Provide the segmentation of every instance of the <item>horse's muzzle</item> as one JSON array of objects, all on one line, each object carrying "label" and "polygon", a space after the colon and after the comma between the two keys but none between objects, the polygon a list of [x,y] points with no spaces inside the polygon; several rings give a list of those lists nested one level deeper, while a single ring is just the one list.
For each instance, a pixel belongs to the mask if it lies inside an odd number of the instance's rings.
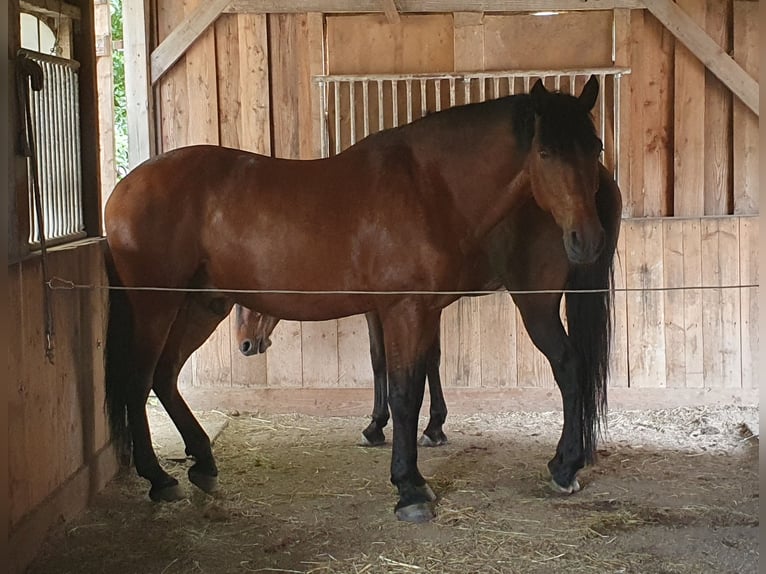
[{"label": "horse's muzzle", "polygon": [[579,264],[589,264],[595,262],[600,255],[604,248],[605,242],[605,233],[602,227],[597,231],[590,233],[585,233],[574,230],[564,234],[564,243],[568,258],[572,263]]},{"label": "horse's muzzle", "polygon": [[261,338],[257,339],[245,339],[240,342],[239,349],[244,356],[253,356],[253,355],[265,353],[272,343],[270,338]]}]

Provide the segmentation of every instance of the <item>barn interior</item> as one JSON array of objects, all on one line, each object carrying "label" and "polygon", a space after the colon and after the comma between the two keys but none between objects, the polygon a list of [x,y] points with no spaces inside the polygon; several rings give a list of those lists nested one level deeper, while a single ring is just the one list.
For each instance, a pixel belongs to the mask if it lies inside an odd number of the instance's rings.
[{"label": "barn interior", "polygon": [[[121,571],[471,572],[606,571],[756,571],[758,406],[759,60],[759,1],[744,0],[514,0],[429,2],[425,0],[124,0],[122,40],[112,39],[112,3],[102,0],[9,0],[9,140],[17,143],[29,109],[34,149],[9,149],[8,273],[10,325],[8,407],[10,572]],[[461,298],[442,313],[440,371],[450,412],[447,449],[421,452],[425,472],[444,493],[436,522],[417,531],[394,520],[386,450],[365,450],[355,445],[372,401],[372,373],[364,316],[319,322],[280,322],[267,353],[245,358],[237,347],[235,316],[228,316],[183,367],[180,390],[205,421],[227,421],[215,446],[230,481],[218,498],[195,493],[183,504],[152,506],[133,470],[120,467],[104,412],[104,368],[109,286],[104,263],[103,206],[123,172],[162,152],[202,142],[298,160],[332,156],[367,135],[454,106],[524,92],[540,77],[548,88],[577,93],[592,74],[602,85],[593,120],[604,143],[603,161],[621,188],[623,208],[615,271],[614,320],[609,386],[611,433],[597,465],[585,471],[590,488],[566,500],[555,498],[540,485],[560,427],[561,398],[549,365],[531,341],[507,293]],[[115,140],[115,54],[124,59],[128,149],[121,159]],[[182,475],[188,462],[170,453],[175,436],[155,398],[148,405],[164,463]],[[353,486],[343,493],[329,458],[348,466]],[[24,71],[23,61],[35,62],[43,72],[41,91]],[[672,534],[698,542],[662,550]],[[640,537],[660,549],[652,559]],[[255,538],[239,535],[250,527],[261,529]],[[558,521],[572,536],[559,538]]]}]

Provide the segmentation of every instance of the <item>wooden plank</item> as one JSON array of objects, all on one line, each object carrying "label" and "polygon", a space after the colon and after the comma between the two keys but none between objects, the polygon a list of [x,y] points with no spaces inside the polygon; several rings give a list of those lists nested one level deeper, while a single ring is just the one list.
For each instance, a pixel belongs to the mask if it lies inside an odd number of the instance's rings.
[{"label": "wooden plank", "polygon": [[669,199],[673,181],[672,172],[672,62],[674,43],[673,38],[654,17],[644,11],[632,14],[631,64],[633,68],[630,86],[631,121],[629,147],[630,184],[626,190],[626,203],[624,213],[632,217],[669,215],[672,203]]},{"label": "wooden plank", "polygon": [[[185,58],[182,58],[162,79],[159,83],[159,123],[161,132],[159,144],[163,152],[168,151],[188,144],[188,127],[190,112],[187,93],[188,85]],[[170,33],[183,18],[183,4],[162,2],[157,7],[158,33],[160,39]]]},{"label": "wooden plank", "polygon": [[614,315],[609,370],[609,387],[627,387],[629,383],[628,360],[628,328],[626,294],[624,290],[626,283],[625,246],[625,234],[623,229],[618,237],[617,248],[614,263],[614,284],[615,290],[613,302]]},{"label": "wooden plank", "polygon": [[317,388],[339,386],[338,339],[338,323],[335,319],[331,321],[311,322],[304,322],[302,326],[303,383],[304,387]]},{"label": "wooden plank", "polygon": [[[748,287],[741,290],[741,297],[742,387],[757,389],[760,380],[758,376],[759,370],[759,300],[757,287]],[[740,280],[742,285],[757,285],[759,281],[758,261],[759,257],[759,219],[755,217],[743,217],[739,219],[740,231]]]},{"label": "wooden plank", "polygon": [[484,19],[485,69],[557,69],[612,66],[612,36],[613,18],[611,12],[572,12],[549,17],[541,17],[528,14],[500,15],[486,15]]},{"label": "wooden plank", "polygon": [[[184,63],[186,70],[188,108],[190,112],[188,119],[188,128],[186,145],[197,144],[220,144],[219,126],[215,28],[208,28],[187,51]],[[199,385],[210,385],[216,387],[230,387],[232,383],[232,345],[231,340],[232,320],[231,315],[225,318],[208,339],[195,353],[194,358],[195,373],[194,382]],[[186,17],[196,12],[202,0],[185,0],[184,9]]]},{"label": "wooden plank", "polygon": [[644,0],[645,6],[679,40],[755,114],[758,115],[759,87],[757,82],[711,38],[693,20],[683,9],[671,0]]},{"label": "wooden plank", "polygon": [[481,387],[498,388],[513,387],[517,385],[516,352],[516,333],[515,308],[509,295],[505,293],[498,293],[484,296],[479,298],[480,332],[481,344],[480,348],[481,356]]},{"label": "wooden plank", "polygon": [[338,385],[344,387],[373,387],[373,373],[371,365],[370,349],[367,323],[363,315],[358,315],[337,320]]},{"label": "wooden plank", "polygon": [[117,172],[115,154],[114,109],[113,64],[112,58],[111,13],[110,3],[94,4],[94,18],[96,41],[96,67],[98,94],[99,142],[100,164],[100,178],[102,205],[105,205],[107,200],[117,182]]},{"label": "wooden plank", "polygon": [[[758,212],[759,204],[759,117],[739,101],[735,101],[733,107],[733,128],[734,214],[753,214]],[[734,57],[754,79],[759,76],[759,62],[758,3],[737,0],[734,4]]]},{"label": "wooden plank", "polygon": [[458,356],[458,386],[473,387],[480,387],[482,379],[481,366],[481,331],[479,307],[479,297],[464,297],[458,300],[459,331]]},{"label": "wooden plank", "polygon": [[459,302],[455,301],[444,309],[442,313],[440,325],[440,337],[441,351],[440,374],[442,382],[444,388],[456,388],[460,386],[460,375],[458,367],[459,343]]},{"label": "wooden plank", "polygon": [[[184,19],[159,45],[151,54],[151,83],[155,84],[162,76],[187,50],[199,38],[203,35],[215,21],[227,5],[230,0],[210,0],[202,3],[194,2],[194,10],[188,10]],[[127,19],[126,21],[126,35],[127,33]]]},{"label": "wooden plank", "polygon": [[267,19],[265,15],[239,15],[237,19],[239,42],[239,77],[248,81],[240,81],[239,87],[241,124],[239,141],[241,149],[252,151],[266,155],[271,154],[271,125],[269,95],[269,76]]},{"label": "wooden plank", "polygon": [[[458,12],[472,11],[477,12],[518,12],[611,10],[617,8],[643,8],[643,2],[639,0],[590,0],[586,2],[579,0],[483,0],[479,1],[463,0],[395,0],[399,13]],[[226,12],[249,13],[290,13],[319,12],[329,14],[360,13],[384,13],[382,0],[360,0],[350,3],[346,0],[233,0],[225,10]]]},{"label": "wooden plank", "polygon": [[294,321],[281,321],[275,329],[272,335],[272,344],[267,353],[267,385],[271,388],[293,388],[303,386],[303,360],[301,331],[303,323]]},{"label": "wooden plank", "polygon": [[[740,289],[725,288],[723,289],[707,289],[702,292],[703,323],[704,384],[705,388],[741,388],[740,316]],[[739,227],[737,218],[704,218],[701,223],[702,282],[706,286],[726,286],[739,285]]]},{"label": "wooden plank", "polygon": [[[674,61],[674,132],[674,182],[673,195],[675,216],[700,216],[704,214],[704,161],[706,124],[705,119],[705,66],[681,43],[676,41]],[[694,0],[678,0],[678,4],[697,25],[705,26],[705,3]]]},{"label": "wooden plank", "polygon": [[26,333],[29,326],[25,326],[24,287],[20,264],[9,268],[8,279],[9,313],[9,331],[22,335],[16,339],[11,338],[9,349],[8,424],[8,437],[11,446],[8,450],[8,480],[9,488],[8,499],[9,525],[12,530],[30,508],[31,486],[29,464],[29,453],[34,451],[28,441],[27,425],[33,426],[32,421],[24,416],[25,406],[28,402],[30,371],[33,361],[26,360],[31,349]]},{"label": "wooden plank", "polygon": [[125,3],[123,12],[124,32],[124,50],[126,106],[129,147],[129,168],[133,168],[154,154],[153,99],[149,71],[148,41],[149,35],[148,25],[150,13],[148,4],[149,0],[137,1]]},{"label": "wooden plank", "polygon": [[626,251],[626,280],[627,288],[641,290],[627,292],[627,311],[629,330],[628,360],[629,364],[629,378],[631,387],[666,387],[665,365],[666,361],[666,353],[664,337],[664,298],[661,292],[650,290],[662,286],[663,274],[663,253],[662,226],[659,219],[625,221],[624,227]]},{"label": "wooden plank", "polygon": [[452,15],[446,14],[416,15],[403,16],[400,26],[393,30],[383,15],[362,15],[327,17],[327,54],[328,74],[412,73],[454,70],[454,36]]},{"label": "wooden plank", "polygon": [[[706,70],[705,77],[705,105],[704,124],[705,128],[704,191],[704,215],[725,215],[731,213],[732,199],[732,94],[711,72]],[[705,29],[725,52],[730,53],[732,42],[732,0],[707,0]]]},{"label": "wooden plank", "polygon": [[[693,387],[702,387],[702,315],[700,290],[695,289],[687,290],[669,290],[664,293],[665,344],[666,352],[666,380],[668,388]],[[695,287],[700,285],[701,268],[699,219],[668,219],[663,221],[663,233],[664,255],[663,264],[664,286],[670,288]]]},{"label": "wooden plank", "polygon": [[70,19],[77,20],[81,20],[81,11],[79,7],[70,3],[59,0],[20,0],[19,5],[24,12],[28,12],[44,16],[57,18],[63,16]]},{"label": "wooden plank", "polygon": [[[629,157],[631,126],[631,120],[632,102],[631,104],[633,74],[627,74],[620,79],[620,102],[619,115],[620,129],[620,144],[619,155],[616,159],[617,163],[617,182],[621,189],[627,190],[630,184],[630,174],[631,166]],[[631,67],[631,25],[632,11],[621,9],[614,12],[614,44],[615,58],[614,65],[621,67]],[[623,201],[623,216],[627,215],[628,211],[627,201]]]},{"label": "wooden plank", "polygon": [[453,15],[454,23],[454,71],[481,71],[485,70],[484,53],[484,37],[483,14],[471,12],[458,12]]}]

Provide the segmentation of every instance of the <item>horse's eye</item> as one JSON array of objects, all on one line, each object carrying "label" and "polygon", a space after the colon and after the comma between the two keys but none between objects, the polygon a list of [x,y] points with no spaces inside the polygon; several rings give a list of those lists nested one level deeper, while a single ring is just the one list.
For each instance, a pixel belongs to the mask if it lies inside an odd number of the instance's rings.
[{"label": "horse's eye", "polygon": [[540,149],[539,152],[539,157],[542,159],[546,159],[550,157],[550,151],[547,149]]}]

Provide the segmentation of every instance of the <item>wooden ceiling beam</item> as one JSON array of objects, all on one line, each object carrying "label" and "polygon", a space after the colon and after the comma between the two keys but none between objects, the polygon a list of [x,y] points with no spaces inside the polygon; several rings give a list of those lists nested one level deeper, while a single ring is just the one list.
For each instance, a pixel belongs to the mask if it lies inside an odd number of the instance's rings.
[{"label": "wooden ceiling beam", "polygon": [[[396,0],[396,7],[400,13],[413,13],[484,12],[488,13],[499,12],[575,11],[594,10],[611,10],[617,8],[628,8],[639,9],[644,7],[642,0]],[[358,13],[384,13],[384,2],[378,0],[232,0],[225,11],[239,13],[274,13],[319,12],[327,14]]]}]

